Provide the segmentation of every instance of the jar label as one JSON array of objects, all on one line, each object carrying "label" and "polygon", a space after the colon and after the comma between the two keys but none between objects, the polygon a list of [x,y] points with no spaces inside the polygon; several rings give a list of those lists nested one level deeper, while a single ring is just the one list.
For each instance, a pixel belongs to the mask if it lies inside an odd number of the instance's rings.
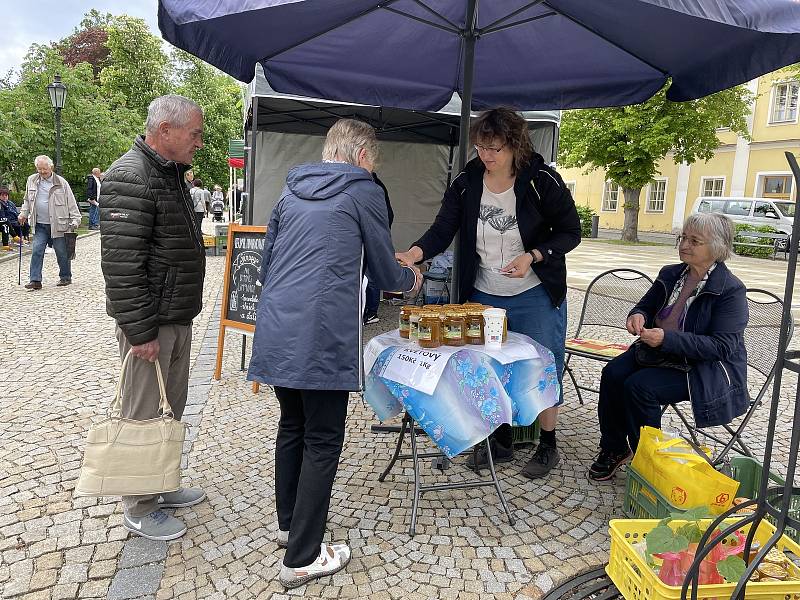
[{"label": "jar label", "polygon": [[400,321],[399,326],[399,330],[402,331],[409,331],[410,328],[410,324],[406,321]]},{"label": "jar label", "polygon": [[458,339],[462,338],[462,329],[461,325],[447,325],[445,329],[445,337],[448,339]]},{"label": "jar label", "polygon": [[426,340],[428,341],[432,339],[432,328],[430,327],[419,325],[417,337],[420,340]]},{"label": "jar label", "polygon": [[467,336],[477,338],[481,336],[481,330],[480,326],[470,326],[467,330]]}]

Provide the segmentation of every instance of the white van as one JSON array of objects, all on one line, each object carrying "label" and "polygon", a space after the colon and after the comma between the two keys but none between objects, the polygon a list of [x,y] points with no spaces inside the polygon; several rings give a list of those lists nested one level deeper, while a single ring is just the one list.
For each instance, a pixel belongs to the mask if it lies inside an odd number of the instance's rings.
[{"label": "white van", "polygon": [[796,205],[794,201],[782,200],[774,200],[766,198],[738,197],[712,197],[702,196],[697,198],[692,209],[692,213],[712,212],[721,213],[731,218],[734,223],[741,223],[756,226],[768,225],[783,233],[791,234]]}]

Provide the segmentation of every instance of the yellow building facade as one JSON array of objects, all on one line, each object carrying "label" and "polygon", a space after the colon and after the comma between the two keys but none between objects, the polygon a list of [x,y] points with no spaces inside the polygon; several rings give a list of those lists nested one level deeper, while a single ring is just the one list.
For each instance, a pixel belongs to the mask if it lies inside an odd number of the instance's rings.
[{"label": "yellow building facade", "polygon": [[[750,82],[747,86],[755,95],[747,121],[750,142],[727,130],[719,130],[718,135],[720,144],[711,159],[690,164],[676,164],[669,155],[658,165],[658,175],[640,194],[639,231],[672,232],[679,230],[686,216],[690,214],[698,196],[761,197],[796,200],[796,186],[784,155],[785,151],[800,153],[800,123],[798,119],[798,95],[800,83],[787,77],[786,72],[775,72]],[[581,169],[558,168],[560,173],[572,192],[577,205],[589,206],[598,214],[600,228],[621,229],[624,221],[623,193],[616,185],[606,180],[605,172],[600,169],[586,173]]]}]

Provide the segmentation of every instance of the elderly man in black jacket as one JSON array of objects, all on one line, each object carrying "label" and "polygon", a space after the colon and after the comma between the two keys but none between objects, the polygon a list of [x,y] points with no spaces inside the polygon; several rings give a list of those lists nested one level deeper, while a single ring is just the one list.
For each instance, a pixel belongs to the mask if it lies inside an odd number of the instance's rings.
[{"label": "elderly man in black jacket", "polygon": [[[145,137],[139,136],[130,150],[109,168],[102,183],[100,203],[102,257],[101,264],[106,283],[107,311],[117,322],[116,332],[121,358],[129,352],[140,360],[130,360],[123,390],[122,410],[125,417],[140,420],[158,417],[158,386],[153,362],[158,358],[166,384],[167,393],[175,418],[181,418],[187,399],[192,319],[201,311],[205,261],[203,244],[194,222],[192,202],[184,184],[184,175],[196,151],[203,147],[203,111],[197,104],[182,96],[168,95],[154,99],[148,109]],[[203,500],[206,494],[197,488],[182,488],[177,491],[155,495],[123,497],[125,527],[134,533],[153,540],[171,540],[182,536],[187,530],[182,521],[163,512],[162,508],[191,506]]]}]

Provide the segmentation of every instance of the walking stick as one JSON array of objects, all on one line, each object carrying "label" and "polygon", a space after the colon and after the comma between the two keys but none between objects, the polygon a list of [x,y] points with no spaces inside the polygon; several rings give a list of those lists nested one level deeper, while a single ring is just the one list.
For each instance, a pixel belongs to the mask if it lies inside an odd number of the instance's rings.
[{"label": "walking stick", "polygon": [[20,228],[18,245],[19,244],[18,270],[18,285],[21,285],[21,275],[22,253],[23,240],[22,233],[22,229]]}]

